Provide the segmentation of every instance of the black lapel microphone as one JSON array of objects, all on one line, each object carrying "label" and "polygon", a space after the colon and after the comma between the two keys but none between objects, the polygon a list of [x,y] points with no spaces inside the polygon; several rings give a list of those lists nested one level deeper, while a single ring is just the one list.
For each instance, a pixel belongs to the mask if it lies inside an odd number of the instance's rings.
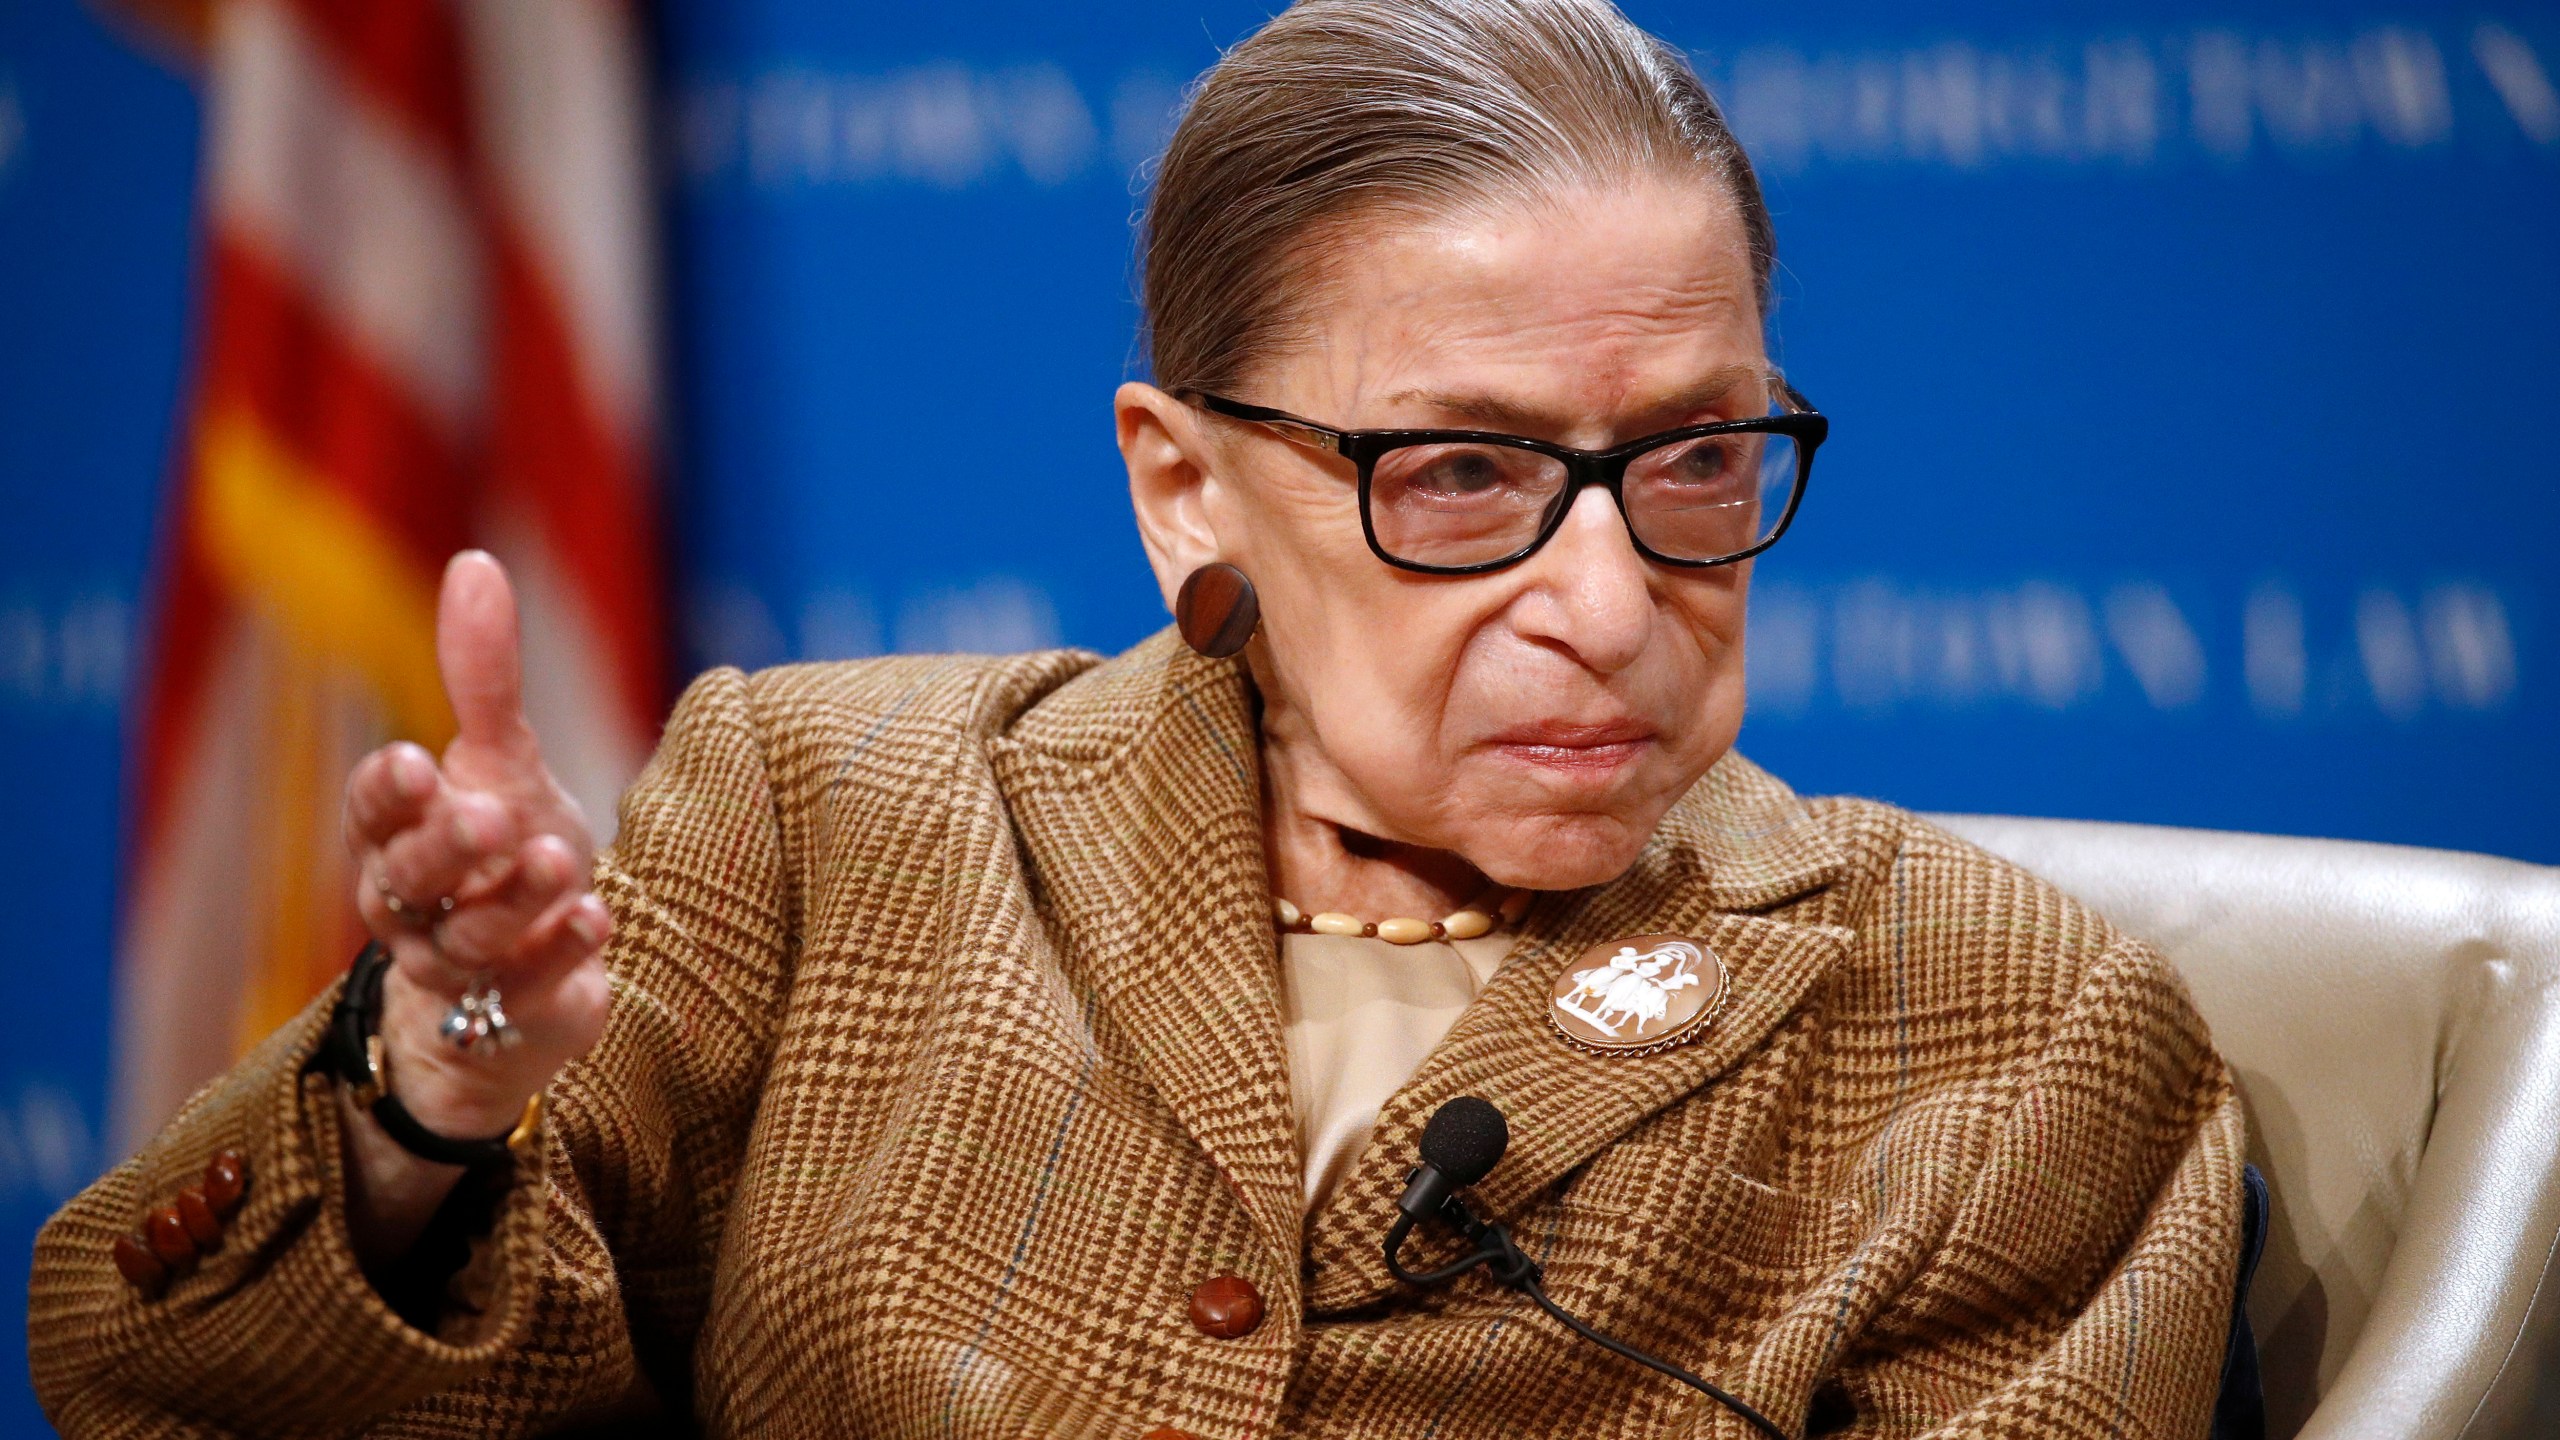
[{"label": "black lapel microphone", "polygon": [[[1788,1434],[1747,1403],[1694,1374],[1597,1331],[1558,1306],[1544,1293],[1541,1267],[1517,1246],[1506,1227],[1478,1220],[1456,1193],[1482,1180],[1497,1164],[1508,1145],[1508,1122],[1498,1107],[1479,1097],[1463,1096],[1446,1102],[1428,1118],[1419,1143],[1421,1163],[1411,1174],[1397,1204],[1400,1213],[1383,1242],[1386,1266],[1398,1281],[1424,1288],[1444,1285],[1481,1266],[1495,1281],[1520,1291],[1575,1335],[1683,1383],[1726,1407],[1772,1440],[1789,1440]],[[1416,1225],[1435,1219],[1447,1222],[1476,1249],[1458,1261],[1430,1271],[1410,1272],[1401,1265],[1398,1253]]]}]

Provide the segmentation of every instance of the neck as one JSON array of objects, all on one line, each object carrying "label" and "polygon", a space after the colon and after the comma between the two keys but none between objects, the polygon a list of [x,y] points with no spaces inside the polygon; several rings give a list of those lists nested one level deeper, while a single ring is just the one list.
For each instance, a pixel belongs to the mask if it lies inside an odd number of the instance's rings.
[{"label": "neck", "polygon": [[1481,872],[1453,852],[1383,837],[1386,829],[1305,729],[1277,710],[1265,712],[1262,728],[1265,855],[1274,896],[1288,899],[1307,912],[1338,911],[1369,921],[1397,915],[1433,921],[1483,896],[1490,887]]}]

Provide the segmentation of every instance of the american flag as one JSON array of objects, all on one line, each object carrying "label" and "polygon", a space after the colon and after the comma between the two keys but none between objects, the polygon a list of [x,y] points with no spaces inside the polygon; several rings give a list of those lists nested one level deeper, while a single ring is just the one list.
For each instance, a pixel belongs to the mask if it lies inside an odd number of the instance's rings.
[{"label": "american flag", "polygon": [[528,706],[554,766],[600,828],[652,742],[666,684],[653,475],[653,284],[642,29],[627,0],[215,0],[192,11],[207,101],[196,354],[189,414],[161,543],[143,710],[134,732],[133,819],[123,930],[115,1130],[128,1144],[160,1126],[187,1095],[339,974],[361,940],[339,817],[341,782],[357,757],[392,736],[440,747],[452,729],[435,668],[432,607],[442,562],[469,544],[497,552],[516,579],[525,617]]}]

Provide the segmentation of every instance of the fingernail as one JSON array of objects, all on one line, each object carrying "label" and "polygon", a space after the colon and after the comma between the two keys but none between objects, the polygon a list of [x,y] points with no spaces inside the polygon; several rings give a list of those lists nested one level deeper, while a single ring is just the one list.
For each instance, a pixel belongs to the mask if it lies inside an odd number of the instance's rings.
[{"label": "fingernail", "polygon": [[569,929],[582,943],[591,946],[601,944],[608,932],[609,923],[600,906],[591,902],[582,904],[572,911],[567,921]]},{"label": "fingernail", "polygon": [[487,822],[468,808],[456,809],[451,827],[458,844],[473,850],[487,849],[489,843]]},{"label": "fingernail", "polygon": [[391,760],[392,774],[396,788],[405,795],[415,796],[433,788],[433,765],[420,751],[404,746],[394,751]]}]

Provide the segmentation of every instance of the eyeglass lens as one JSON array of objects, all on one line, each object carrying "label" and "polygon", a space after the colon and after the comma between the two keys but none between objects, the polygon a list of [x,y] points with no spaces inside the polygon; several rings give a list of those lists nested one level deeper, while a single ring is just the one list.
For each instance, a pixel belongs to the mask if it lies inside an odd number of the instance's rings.
[{"label": "eyeglass lens", "polygon": [[[1569,500],[1566,462],[1535,451],[1491,443],[1444,443],[1400,447],[1377,457],[1369,491],[1370,522],[1380,547],[1400,561],[1435,567],[1460,567],[1500,560],[1529,546]],[[1751,550],[1784,518],[1801,473],[1797,443],[1791,436],[1765,432],[1730,432],[1670,442],[1631,458],[1621,488],[1626,521],[1644,546],[1671,559],[1709,562]]]}]

